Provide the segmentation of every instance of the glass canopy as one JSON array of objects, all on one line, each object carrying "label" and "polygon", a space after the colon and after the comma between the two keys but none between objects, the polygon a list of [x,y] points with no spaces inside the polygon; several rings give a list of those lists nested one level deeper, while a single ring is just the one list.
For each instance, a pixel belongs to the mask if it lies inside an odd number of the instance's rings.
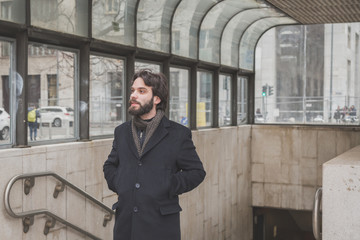
[{"label": "glass canopy", "polygon": [[121,0],[106,0],[88,1],[66,0],[61,1],[53,0],[36,0],[28,1],[13,0],[11,1],[0,1],[0,20],[24,24],[26,17],[26,3],[30,4],[30,24],[37,27],[87,37],[129,46],[133,48],[140,48],[167,54],[250,71],[254,69],[254,50],[259,37],[270,28],[278,25],[289,24],[297,24],[297,22],[275,9],[264,0],[139,0],[135,1]]},{"label": "glass canopy", "polygon": [[200,31],[199,56],[200,60],[216,63],[220,62],[219,56],[220,52],[220,45],[222,34],[224,30],[226,24],[235,16],[243,11],[248,9],[261,8],[262,5],[252,0],[245,0],[241,1],[235,0],[230,0],[226,1],[223,1],[213,6],[211,10],[207,13],[202,23]]},{"label": "glass canopy", "polygon": [[92,33],[94,38],[121,44],[134,46],[135,20],[134,20],[136,8],[136,1],[118,0],[112,1],[93,1],[92,10]]},{"label": "glass canopy", "polygon": [[180,0],[141,0],[139,4],[137,12],[137,46],[143,48],[164,52],[170,52],[169,46],[171,18],[175,8],[179,1]]},{"label": "glass canopy", "polygon": [[13,0],[11,1],[0,1],[0,20],[10,21],[13,22],[23,24],[25,23],[25,1],[21,0]]},{"label": "glass canopy", "polygon": [[239,68],[247,70],[252,71],[254,66],[254,54],[256,45],[258,40],[264,32],[275,26],[280,25],[291,24],[295,24],[295,21],[286,17],[281,18],[265,18],[255,22],[255,23],[250,25],[243,35],[240,41],[239,56]]},{"label": "glass canopy", "polygon": [[198,35],[199,29],[201,22],[205,15],[211,7],[215,5],[219,1],[213,0],[185,0],[180,3],[175,12],[173,21],[172,26],[172,53],[178,55],[190,58],[197,59],[198,55]]},{"label": "glass canopy", "polygon": [[276,17],[282,15],[270,8],[263,8],[261,9],[251,9],[245,10],[235,15],[228,23],[225,27],[222,37],[221,46],[221,64],[235,67],[239,67],[239,57],[238,53],[240,40],[246,30],[253,24],[257,21],[266,17]]}]

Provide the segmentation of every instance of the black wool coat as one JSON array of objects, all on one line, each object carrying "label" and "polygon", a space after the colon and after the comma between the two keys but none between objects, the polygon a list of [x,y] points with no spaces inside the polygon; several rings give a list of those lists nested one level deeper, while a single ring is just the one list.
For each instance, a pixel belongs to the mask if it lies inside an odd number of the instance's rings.
[{"label": "black wool coat", "polygon": [[115,135],[112,150],[103,166],[104,175],[109,188],[118,195],[118,201],[112,207],[116,210],[114,232],[114,240],[180,240],[180,208],[178,196],[195,188],[202,182],[206,174],[194,146],[189,129],[164,117],[144,148],[143,155],[139,157],[133,138],[131,127],[131,121],[126,122],[115,129]]}]

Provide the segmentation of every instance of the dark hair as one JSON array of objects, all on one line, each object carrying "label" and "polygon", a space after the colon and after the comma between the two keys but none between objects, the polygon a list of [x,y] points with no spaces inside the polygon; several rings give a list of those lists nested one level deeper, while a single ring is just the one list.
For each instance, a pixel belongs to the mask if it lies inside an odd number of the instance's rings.
[{"label": "dark hair", "polygon": [[134,74],[131,84],[132,85],[134,81],[138,78],[142,78],[146,86],[150,86],[152,88],[153,96],[157,96],[160,98],[161,102],[157,105],[156,109],[158,110],[159,109],[165,111],[166,107],[167,107],[168,97],[168,83],[167,79],[164,74],[160,73],[154,73],[149,69],[141,69]]}]

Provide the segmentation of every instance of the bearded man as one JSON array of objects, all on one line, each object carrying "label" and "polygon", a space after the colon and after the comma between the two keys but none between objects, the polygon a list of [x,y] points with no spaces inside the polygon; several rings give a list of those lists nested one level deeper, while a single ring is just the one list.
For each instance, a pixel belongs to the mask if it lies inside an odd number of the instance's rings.
[{"label": "bearded man", "polygon": [[118,195],[118,200],[113,206],[115,212],[115,223],[113,235],[113,240],[180,240],[180,213],[181,209],[178,196],[195,188],[202,182],[206,174],[194,146],[191,135],[191,130],[175,122],[169,120],[164,114],[168,99],[167,77],[160,73],[153,73],[148,70],[141,70],[134,75],[131,85],[130,105],[128,111],[132,116],[131,120],[122,124],[115,129],[114,138],[112,149],[103,167],[104,175],[109,188]]}]

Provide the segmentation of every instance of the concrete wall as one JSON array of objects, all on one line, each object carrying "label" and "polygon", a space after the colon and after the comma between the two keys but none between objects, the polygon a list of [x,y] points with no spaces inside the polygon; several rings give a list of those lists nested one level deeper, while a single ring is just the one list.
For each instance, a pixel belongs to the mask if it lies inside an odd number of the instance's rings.
[{"label": "concrete wall", "polygon": [[181,217],[182,231],[182,239],[187,240],[217,240],[221,239],[244,240],[252,239],[252,219],[251,196],[250,167],[250,126],[243,126],[238,128],[234,127],[198,131],[193,133],[193,138],[197,148],[197,151],[204,164],[207,174],[205,180],[200,187],[189,193],[181,196],[181,203],[183,210]]},{"label": "concrete wall", "polygon": [[[203,130],[193,132],[193,138],[199,154],[204,164],[207,174],[205,181],[195,190],[180,197],[181,205],[183,209],[181,214],[182,234],[184,240],[190,239],[213,240],[223,239],[246,240],[252,238],[252,219],[250,169],[250,140],[251,126],[244,126],[216,129]],[[103,177],[102,166],[110,150],[112,143],[112,139],[79,142],[39,146],[20,149],[8,149],[0,150],[0,192],[4,193],[7,182],[16,174],[35,172],[53,171],[67,179],[110,207],[117,197],[108,189]],[[14,211],[18,212],[46,208],[71,222],[104,239],[112,239],[113,219],[107,227],[102,227],[104,213],[72,190],[64,190],[56,200],[52,196],[56,182],[52,177],[35,179],[35,184],[29,195],[24,195],[21,181],[15,184],[11,192],[11,205]],[[84,237],[72,230],[66,230],[62,224],[57,223],[46,237],[43,233],[44,225],[46,220],[44,216],[36,217],[28,233],[23,233],[21,219],[14,219],[7,214],[4,208],[3,198],[0,198],[0,209],[1,239],[37,239],[85,239]]]},{"label": "concrete wall", "polygon": [[360,144],[360,128],[321,127],[293,126],[274,126],[254,125],[252,128],[251,151],[252,181],[252,205],[262,207],[270,207],[299,210],[312,210],[315,192],[318,187],[322,185],[322,165],[333,158],[351,148]]},{"label": "concrete wall", "polygon": [[[312,210],[315,189],[322,184],[322,164],[360,143],[360,131],[355,128],[345,128],[294,126],[247,125],[243,126],[193,131],[193,139],[207,172],[206,180],[195,191],[179,196],[183,210],[181,214],[182,234],[184,240],[215,240],[222,239],[245,240],[252,239],[252,206],[305,210]],[[16,174],[46,171],[53,171],[72,182],[109,206],[116,200],[116,196],[108,189],[103,177],[102,166],[111,148],[112,139],[99,140],[39,146],[29,148],[0,150],[0,192],[3,192],[8,181]],[[30,194],[25,196],[20,182],[14,185],[11,196],[11,204],[14,210],[18,212],[41,208],[47,208],[62,217],[82,227],[103,239],[112,239],[113,220],[106,228],[102,227],[103,212],[70,190],[60,193],[58,199],[53,199],[52,195],[56,181],[49,177],[36,180]],[[22,233],[22,219],[14,219],[7,214],[4,208],[3,198],[0,198],[0,209],[1,239],[85,239],[73,230],[66,230],[60,223],[46,236],[42,234],[46,219],[42,216],[37,218],[27,234]]]},{"label": "concrete wall", "polygon": [[345,239],[350,240],[355,240],[359,239],[360,233],[360,216],[359,212],[360,198],[360,145],[352,149],[324,164],[323,169],[324,173],[323,180],[322,221],[322,240],[341,240]]}]

